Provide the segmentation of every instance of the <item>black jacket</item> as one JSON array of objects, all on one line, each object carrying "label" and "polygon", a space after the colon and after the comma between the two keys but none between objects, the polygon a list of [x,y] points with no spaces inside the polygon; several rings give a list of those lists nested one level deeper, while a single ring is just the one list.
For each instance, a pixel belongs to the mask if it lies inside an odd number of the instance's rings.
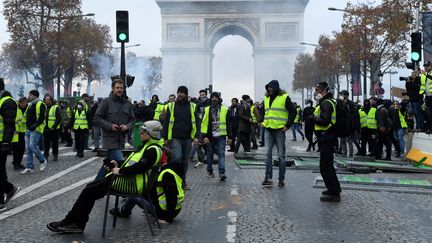
[{"label": "black jacket", "polygon": [[385,105],[381,105],[379,106],[378,106],[376,114],[377,124],[378,129],[380,128],[384,128],[387,130],[389,130],[392,126],[391,122],[389,118],[388,111],[384,106]]},{"label": "black jacket", "polygon": [[[172,130],[172,138],[185,139],[191,139],[190,135],[192,130],[191,116],[190,107],[190,101],[180,102],[176,100],[174,108],[174,113],[175,121]],[[166,141],[168,138],[168,131],[171,113],[170,109],[167,108],[163,126],[163,137]],[[199,138],[200,124],[198,115],[198,111],[196,108],[195,113],[196,126],[197,130],[194,138]]]},{"label": "black jacket", "polygon": [[406,82],[405,85],[409,98],[409,101],[412,102],[422,102],[423,100],[423,95],[420,95],[419,92],[421,84],[420,82],[420,78],[418,77],[417,77],[411,82]]},{"label": "black jacket", "polygon": [[36,119],[36,112],[37,102],[41,101],[38,99],[37,99],[30,102],[31,104],[27,112],[27,114],[26,119],[27,117],[26,123],[28,130],[33,131],[41,124],[45,122],[46,106],[47,105],[43,104],[40,107],[40,113],[38,119]]},{"label": "black jacket", "polygon": [[133,109],[136,119],[136,121],[140,121],[143,122],[151,120],[153,120],[155,111],[149,106],[144,105],[144,106],[139,105],[135,105]]},{"label": "black jacket", "polygon": [[[17,110],[17,106],[16,102],[12,99],[7,99],[3,104],[0,110],[0,114],[3,118],[4,129],[2,142],[10,143],[12,140],[15,130],[15,121]],[[3,98],[8,96],[12,97],[10,93],[7,91],[0,91],[0,98]]]}]

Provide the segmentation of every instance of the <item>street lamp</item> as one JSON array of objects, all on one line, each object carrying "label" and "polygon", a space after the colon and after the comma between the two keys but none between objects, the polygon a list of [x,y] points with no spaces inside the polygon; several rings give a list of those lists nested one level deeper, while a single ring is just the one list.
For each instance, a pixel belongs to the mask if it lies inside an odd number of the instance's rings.
[{"label": "street lamp", "polygon": [[392,76],[393,74],[397,74],[399,72],[391,70],[390,70],[383,73],[385,74],[389,74],[390,77],[389,78],[390,92],[389,97],[393,102],[394,98],[392,91]]},{"label": "street lamp", "polygon": [[81,95],[80,93],[82,84],[80,84],[82,83],[78,81],[77,85],[78,97],[82,96]]},{"label": "street lamp", "polygon": [[301,45],[307,45],[316,47],[320,46],[317,44],[308,43],[304,42],[300,42]]},{"label": "street lamp", "polygon": [[[74,15],[64,16],[48,17],[52,19],[58,20],[57,23],[57,49],[58,61],[59,63],[60,57],[60,20],[76,18],[87,17],[95,16],[95,14],[93,13],[87,13],[89,14]],[[60,70],[60,66],[58,62],[57,65],[57,100],[61,99],[60,98],[60,89],[61,83]]]},{"label": "street lamp", "polygon": [[[367,70],[366,49],[366,45],[367,37],[366,26],[364,25],[362,25],[363,33],[362,39],[363,45],[363,99],[366,99],[367,97]],[[337,11],[350,13],[348,12],[351,12],[345,9],[341,9],[333,7],[329,7],[328,10],[333,11]],[[356,23],[357,26],[360,26],[358,25],[360,24]]]}]

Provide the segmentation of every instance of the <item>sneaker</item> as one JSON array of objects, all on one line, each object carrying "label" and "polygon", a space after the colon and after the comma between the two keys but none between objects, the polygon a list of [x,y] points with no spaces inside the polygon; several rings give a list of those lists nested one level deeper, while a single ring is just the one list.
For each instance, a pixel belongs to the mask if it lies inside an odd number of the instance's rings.
[{"label": "sneaker", "polygon": [[0,212],[7,210],[7,208],[5,204],[0,204]]},{"label": "sneaker", "polygon": [[320,200],[323,202],[339,202],[341,199],[339,194],[335,194],[331,195],[332,194],[328,195],[324,195],[320,197]]},{"label": "sneaker", "polygon": [[14,186],[14,188],[11,192],[7,193],[6,192],[5,204],[6,204],[15,197],[17,193],[21,190],[21,187],[18,187]]},{"label": "sneaker", "polygon": [[194,165],[194,168],[198,168],[204,165],[205,164],[199,161]]},{"label": "sneaker", "polygon": [[57,227],[58,232],[63,233],[70,233],[79,234],[83,233],[83,229],[79,227],[74,223],[73,223]]},{"label": "sneaker", "polygon": [[322,190],[321,195],[331,195],[330,191],[326,190],[324,191],[323,192]]},{"label": "sneaker", "polygon": [[294,139],[290,140],[293,141],[297,141],[295,137]]},{"label": "sneaker", "polygon": [[34,170],[29,168],[25,168],[22,172],[19,173],[22,174],[30,174],[34,173]]},{"label": "sneaker", "polygon": [[212,172],[207,172],[207,177],[210,178],[215,178],[214,173]]},{"label": "sneaker", "polygon": [[273,184],[272,180],[268,178],[265,178],[265,179],[262,183],[263,186],[272,186]]},{"label": "sneaker", "polygon": [[285,184],[283,180],[279,180],[278,185],[278,187],[284,187],[285,185]]},{"label": "sneaker", "polygon": [[40,171],[44,171],[45,170],[47,166],[47,162],[49,161],[45,160],[44,162],[40,164]]},{"label": "sneaker", "polygon": [[121,210],[113,208],[109,210],[109,213],[114,216],[116,216],[120,218],[126,218],[130,216],[130,215],[125,214],[121,212]]},{"label": "sneaker", "polygon": [[225,181],[227,177],[224,173],[220,173],[219,176],[220,181]]},{"label": "sneaker", "polygon": [[60,231],[59,231],[58,227],[62,227],[68,224],[65,220],[60,220],[62,221],[48,223],[47,226],[48,229],[54,232],[62,232]]}]

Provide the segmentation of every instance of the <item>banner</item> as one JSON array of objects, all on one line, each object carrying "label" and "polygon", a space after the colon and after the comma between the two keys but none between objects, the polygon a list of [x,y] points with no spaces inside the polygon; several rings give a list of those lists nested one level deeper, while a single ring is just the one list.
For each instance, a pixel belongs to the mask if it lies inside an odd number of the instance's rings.
[{"label": "banner", "polygon": [[362,94],[361,85],[361,78],[360,63],[357,57],[358,56],[354,54],[352,55],[351,56],[351,61],[350,65],[351,73],[351,78],[352,92],[353,96],[359,96]]},{"label": "banner", "polygon": [[426,61],[432,61],[432,12],[423,12],[422,15],[422,23],[423,51],[423,63]]}]

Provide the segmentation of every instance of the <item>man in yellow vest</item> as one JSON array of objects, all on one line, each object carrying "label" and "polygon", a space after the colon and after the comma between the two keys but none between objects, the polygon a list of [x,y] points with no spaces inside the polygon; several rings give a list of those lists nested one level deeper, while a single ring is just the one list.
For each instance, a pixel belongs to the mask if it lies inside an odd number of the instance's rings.
[{"label": "man in yellow vest", "polygon": [[265,130],[265,146],[267,146],[265,179],[262,183],[263,186],[272,186],[273,167],[272,150],[274,144],[276,144],[279,162],[279,175],[278,179],[279,181],[278,186],[283,187],[284,185],[286,165],[285,154],[285,143],[286,137],[285,133],[292,125],[296,115],[296,109],[287,93],[281,89],[277,80],[272,80],[265,86],[266,92],[264,99],[264,119],[262,123]]},{"label": "man in yellow vest", "polygon": [[160,101],[158,97],[158,95],[153,95],[152,98],[151,102],[148,106],[154,110],[154,115],[153,120],[160,120],[161,118],[161,114],[163,117],[163,112],[164,106]]},{"label": "man in yellow vest", "polygon": [[17,109],[17,105],[8,91],[4,90],[4,82],[2,78],[0,78],[0,212],[7,210],[6,203],[13,198],[20,189],[20,188],[15,186],[8,181],[6,169],[6,164],[7,156],[11,147],[10,144],[17,139],[17,135],[15,135],[15,122]]},{"label": "man in yellow vest", "polygon": [[378,139],[378,134],[377,113],[377,98],[372,96],[369,100],[370,104],[370,109],[368,113],[367,114],[367,121],[368,135],[367,133],[368,138],[367,138],[369,146],[369,153],[366,155],[370,157],[375,157],[376,155]]},{"label": "man in yellow vest", "polygon": [[315,89],[317,104],[312,120],[315,124],[315,129],[320,146],[320,171],[327,190],[323,191],[320,200],[330,202],[336,202],[340,201],[341,188],[336,174],[333,162],[334,160],[334,150],[337,143],[338,142],[334,126],[336,123],[336,102],[333,98],[333,94],[329,92],[329,88],[327,82],[319,82],[315,87]]},{"label": "man in yellow vest", "polygon": [[29,174],[34,173],[33,153],[40,162],[40,171],[44,171],[47,165],[47,161],[40,150],[39,146],[39,142],[44,130],[45,124],[46,105],[39,99],[39,92],[36,90],[30,90],[28,98],[29,102],[29,107],[27,112],[26,121],[27,130],[25,136],[26,145],[27,153],[27,161],[26,168],[20,174]]},{"label": "man in yellow vest", "polygon": [[186,182],[186,177],[189,160],[191,152],[192,141],[196,144],[198,143],[199,129],[199,118],[197,112],[196,105],[188,100],[188,90],[186,86],[179,86],[177,92],[177,101],[169,103],[166,113],[163,128],[163,137],[165,140],[165,144],[169,144],[172,151],[173,151],[174,161],[177,163],[183,163],[184,169],[182,177],[184,185],[183,184],[185,190],[190,190]]},{"label": "man in yellow vest", "polygon": [[420,81],[421,83],[419,93],[421,95],[425,95],[424,101],[425,103],[427,116],[426,129],[426,133],[428,134],[432,133],[432,64],[429,60],[424,63],[424,69],[425,69],[422,73],[420,77]]},{"label": "man in yellow vest", "polygon": [[44,102],[47,106],[46,119],[46,123],[44,133],[44,157],[48,160],[50,148],[52,144],[53,161],[58,161],[58,144],[60,127],[62,119],[61,116],[60,107],[54,103],[54,99],[50,94],[44,98]]},{"label": "man in yellow vest", "polygon": [[[161,145],[164,142],[155,138],[162,129],[160,122],[156,121],[147,121],[140,129],[140,138],[144,143],[124,161],[119,161],[111,160],[106,166],[107,173],[103,179],[90,182],[83,190],[71,209],[63,220],[56,222],[52,222],[47,225],[48,229],[54,232],[61,233],[83,233],[89,218],[89,216],[96,200],[102,198],[108,193],[109,189],[120,192],[132,191],[137,195],[142,195],[147,187],[148,175],[153,167],[159,165],[162,153]],[[127,180],[135,182],[127,185],[121,183]],[[113,175],[117,176],[113,181]]]},{"label": "man in yellow vest", "polygon": [[219,178],[222,182],[226,180],[225,169],[225,157],[226,137],[228,137],[228,144],[231,144],[232,140],[231,129],[231,125],[229,117],[228,108],[222,105],[222,102],[220,98],[220,94],[217,92],[212,92],[210,98],[211,102],[210,106],[207,106],[204,110],[203,118],[201,126],[201,133],[204,139],[204,143],[208,145],[207,148],[207,176],[210,178],[214,178],[213,169],[213,162],[214,154],[218,155],[218,164]]},{"label": "man in yellow vest", "polygon": [[405,115],[405,111],[401,111],[401,107],[398,101],[394,101],[393,106],[394,104],[394,110],[392,120],[394,136],[397,140],[399,144],[400,152],[401,153],[396,154],[397,159],[398,158],[403,156],[405,152],[405,143],[404,138],[408,125],[406,121]]},{"label": "man in yellow vest", "polygon": [[292,128],[292,131],[293,137],[292,141],[297,141],[296,136],[296,132],[297,132],[302,136],[302,140],[306,139],[302,131],[302,126],[301,122],[303,118],[302,117],[302,110],[300,106],[295,102],[292,104],[295,106],[296,110],[296,114]]},{"label": "man in yellow vest", "polygon": [[26,121],[26,117],[28,105],[28,101],[26,97],[21,97],[18,101],[18,106],[16,120],[16,130],[18,134],[18,142],[14,143],[13,144],[13,160],[12,164],[13,164],[15,170],[22,170],[26,168],[22,165],[22,161],[25,150],[25,143]]},{"label": "man in yellow vest", "polygon": [[[366,156],[366,146],[368,142],[369,131],[368,130],[368,114],[371,108],[370,101],[366,98],[363,102],[363,106],[359,111],[361,130],[360,136],[361,144],[360,152],[356,155],[362,156]],[[372,148],[370,142],[369,145],[369,150],[370,152]]]},{"label": "man in yellow vest", "polygon": [[71,124],[73,124],[73,128],[75,136],[75,143],[77,151],[77,156],[80,158],[84,157],[85,141],[85,135],[88,131],[89,125],[88,127],[89,122],[87,112],[85,108],[85,105],[83,101],[78,101],[80,102],[77,102],[76,106],[72,115]]}]

